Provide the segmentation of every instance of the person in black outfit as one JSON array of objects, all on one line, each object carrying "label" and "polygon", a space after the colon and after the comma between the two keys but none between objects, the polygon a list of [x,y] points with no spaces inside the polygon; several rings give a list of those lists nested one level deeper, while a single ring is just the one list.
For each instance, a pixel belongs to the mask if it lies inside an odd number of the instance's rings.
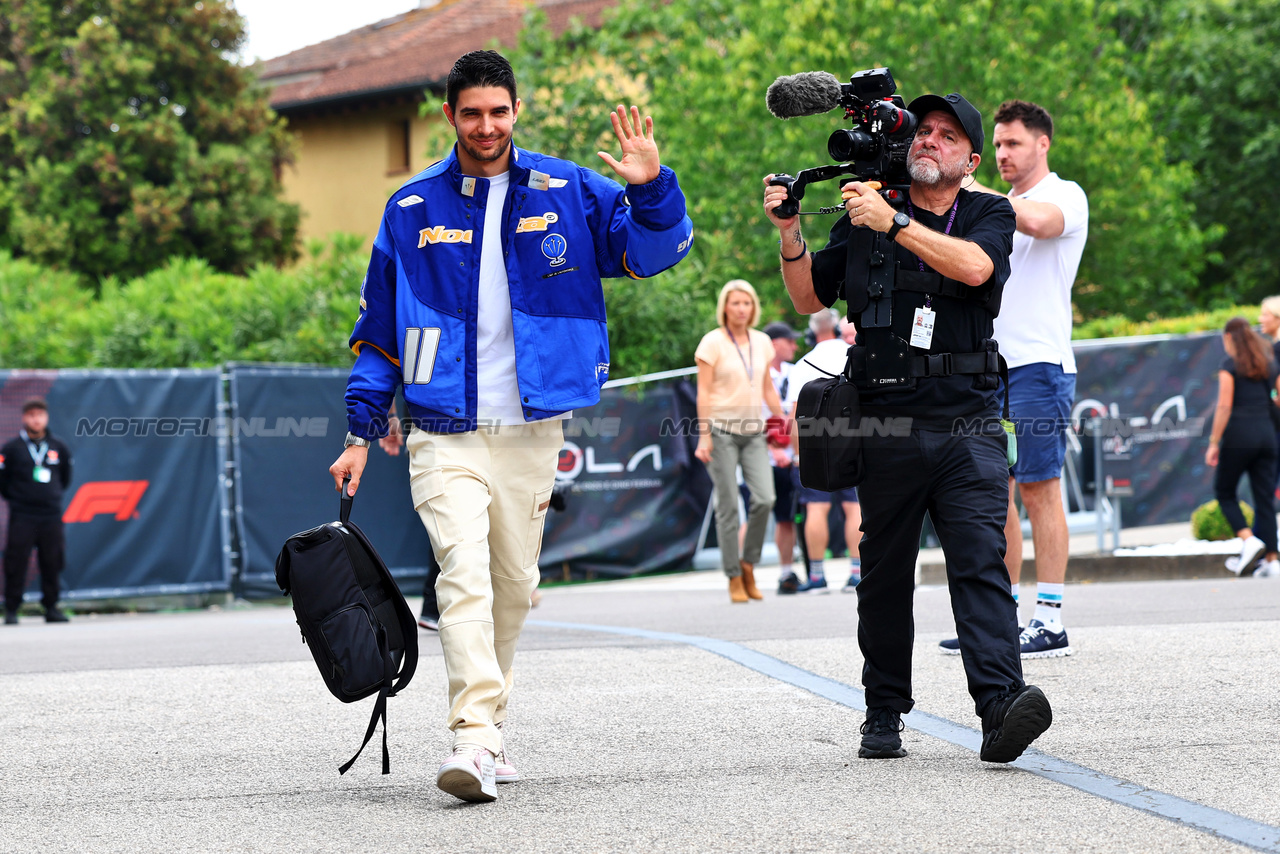
[{"label": "person in black outfit", "polygon": [[[1004,562],[1008,487],[1007,439],[1000,422],[998,354],[990,336],[1007,275],[1016,217],[1007,198],[965,191],[960,184],[979,164],[984,139],[980,113],[959,94],[920,96],[908,108],[921,119],[906,161],[912,181],[904,211],[896,212],[872,185],[856,181],[842,187],[847,213],[833,226],[826,249],[810,253],[796,217],[780,220],[772,211],[786,198],[786,189],[765,184],[764,209],[779,231],[783,279],[797,311],[809,314],[844,298],[859,334],[846,373],[859,387],[863,417],[910,420],[910,431],[872,431],[863,440],[864,478],[858,487],[863,509],[862,580],[856,589],[867,714],[858,756],[866,758],[903,757],[901,716],[913,708],[911,673],[914,572],[924,514],[929,513],[945,554],[949,585],[968,686],[983,724],[982,761],[1011,762],[1052,723],[1052,712],[1043,691],[1022,681],[1016,608]],[[892,265],[892,290],[878,300],[870,278],[881,274],[871,261],[879,251]],[[896,364],[896,380],[880,370],[884,364]],[[863,316],[864,309],[877,312],[880,324]],[[891,307],[889,327],[883,325],[885,307]]]},{"label": "person in black outfit", "polygon": [[67,445],[48,432],[48,410],[44,400],[32,399],[23,405],[20,435],[0,449],[0,495],[8,502],[10,511],[7,543],[4,552],[5,624],[16,625],[26,582],[26,571],[33,548],[37,550],[46,622],[67,622],[68,618],[57,606],[60,591],[58,579],[65,563],[65,538],[61,515],[64,490],[71,484],[72,472],[71,452]]},{"label": "person in black outfit", "polygon": [[[1232,317],[1223,330],[1223,344],[1227,354],[1220,365],[1218,398],[1205,463],[1215,468],[1214,489],[1221,511],[1232,528],[1244,542],[1241,554],[1231,567],[1237,574],[1280,578],[1280,563],[1277,559],[1277,530],[1273,487],[1277,462],[1277,444],[1272,412],[1276,408],[1271,398],[1272,388],[1279,388],[1276,365],[1267,342],[1252,329],[1244,317]],[[1236,493],[1240,478],[1248,472],[1254,502],[1255,528],[1250,529],[1238,504]],[[1260,556],[1264,562],[1254,570]]]}]

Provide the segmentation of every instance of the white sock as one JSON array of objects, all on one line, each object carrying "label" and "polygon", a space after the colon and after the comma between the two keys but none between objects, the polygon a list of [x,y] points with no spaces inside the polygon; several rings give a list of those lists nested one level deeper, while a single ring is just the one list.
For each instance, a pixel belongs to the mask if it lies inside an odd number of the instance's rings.
[{"label": "white sock", "polygon": [[818,560],[811,560],[809,572],[811,581],[819,581],[825,579],[824,568],[824,561],[820,559]]},{"label": "white sock", "polygon": [[1062,632],[1061,612],[1064,584],[1037,583],[1036,607],[1034,617],[1052,631]]},{"label": "white sock", "polygon": [[856,577],[860,578],[861,574],[860,569],[860,557],[852,557],[850,560],[850,573],[851,577]]},{"label": "white sock", "polygon": [[1011,583],[1011,592],[1015,602],[1019,602],[1020,590],[1020,583]]}]

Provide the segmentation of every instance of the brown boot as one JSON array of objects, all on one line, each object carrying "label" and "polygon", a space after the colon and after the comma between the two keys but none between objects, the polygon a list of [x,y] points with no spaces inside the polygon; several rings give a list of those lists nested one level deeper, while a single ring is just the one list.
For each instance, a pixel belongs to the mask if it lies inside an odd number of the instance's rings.
[{"label": "brown boot", "polygon": [[763,600],[764,597],[755,584],[753,565],[745,561],[740,561],[740,566],[742,573],[743,586],[746,594],[750,599]]},{"label": "brown boot", "polygon": [[748,596],[745,590],[742,576],[729,577],[729,590],[731,602],[736,603],[744,603],[748,602]]}]

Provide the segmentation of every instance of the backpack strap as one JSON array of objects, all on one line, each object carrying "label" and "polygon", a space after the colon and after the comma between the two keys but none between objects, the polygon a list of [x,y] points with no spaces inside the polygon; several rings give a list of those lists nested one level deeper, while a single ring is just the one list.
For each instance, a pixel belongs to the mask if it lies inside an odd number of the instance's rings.
[{"label": "backpack strap", "polygon": [[342,776],[349,770],[372,738],[380,719],[382,724],[382,774],[388,775],[390,771],[386,716],[387,700],[392,693],[391,688],[394,676],[394,666],[388,646],[385,628],[379,625],[377,635],[379,649],[384,662],[384,680],[373,709],[364,739],[361,746],[350,760],[340,767],[339,772]]},{"label": "backpack strap", "polygon": [[349,495],[348,487],[350,483],[350,476],[343,479],[341,490],[340,501],[340,513],[339,518],[341,523],[346,524],[349,520],[350,515],[353,504],[354,497]]}]

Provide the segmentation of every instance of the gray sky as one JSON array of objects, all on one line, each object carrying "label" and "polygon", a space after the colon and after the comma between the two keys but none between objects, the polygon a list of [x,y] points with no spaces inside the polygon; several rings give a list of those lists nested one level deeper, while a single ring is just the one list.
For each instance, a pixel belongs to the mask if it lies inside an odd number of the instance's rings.
[{"label": "gray sky", "polygon": [[418,0],[229,0],[246,20],[247,42],[243,52],[243,61],[247,64],[257,58],[270,59],[418,7]]}]

